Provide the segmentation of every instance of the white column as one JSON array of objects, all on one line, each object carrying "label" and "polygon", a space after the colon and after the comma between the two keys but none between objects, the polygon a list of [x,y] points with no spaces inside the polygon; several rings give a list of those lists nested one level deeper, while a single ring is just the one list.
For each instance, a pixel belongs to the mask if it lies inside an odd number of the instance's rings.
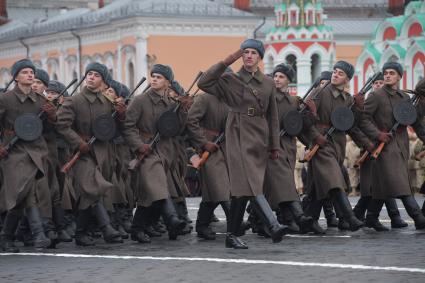
[{"label": "white column", "polygon": [[136,60],[135,65],[136,63],[135,69],[136,69],[134,81],[137,82],[144,76],[145,78],[147,75],[148,69],[147,56],[146,58],[147,52],[147,38],[144,36],[138,36],[136,39]]},{"label": "white column", "polygon": [[70,82],[69,78],[68,73],[65,67],[65,61],[66,51],[63,49],[60,50],[59,61],[59,68],[58,72],[59,72],[58,76],[58,80],[66,85],[69,80]]},{"label": "white column", "polygon": [[304,95],[306,91],[307,91],[311,84],[311,59],[309,58],[306,59],[302,58],[297,58],[297,91],[300,96]]},{"label": "white column", "polygon": [[117,73],[116,78],[117,81],[122,82],[124,81],[122,75],[122,45],[121,41],[118,42],[117,51],[117,64],[116,69]]}]

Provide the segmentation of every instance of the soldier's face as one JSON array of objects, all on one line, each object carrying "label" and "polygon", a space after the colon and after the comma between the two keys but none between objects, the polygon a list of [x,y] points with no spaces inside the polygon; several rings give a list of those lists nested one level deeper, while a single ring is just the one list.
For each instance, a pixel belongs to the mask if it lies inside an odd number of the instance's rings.
[{"label": "soldier's face", "polygon": [[321,80],[320,83],[320,87],[322,87],[328,83],[330,81],[328,80]]},{"label": "soldier's face", "polygon": [[100,90],[103,84],[103,80],[101,75],[97,72],[93,71],[89,71],[87,74],[85,81],[86,83],[87,88],[91,90],[92,91],[96,91]]},{"label": "soldier's face", "polygon": [[110,87],[105,91],[105,95],[109,97],[110,99],[114,101],[115,100],[119,97],[118,96],[114,89],[111,87]]},{"label": "soldier's face", "polygon": [[379,89],[383,87],[384,83],[384,81],[382,80],[378,80],[374,82],[372,86],[373,90],[374,91]]},{"label": "soldier's face", "polygon": [[338,68],[337,68],[333,71],[331,79],[331,84],[338,87],[343,86],[344,88],[349,81],[348,77],[344,71]]},{"label": "soldier's face", "polygon": [[398,74],[396,70],[392,69],[388,69],[384,71],[384,84],[386,85],[393,86],[398,85],[399,81],[401,80],[401,76]]},{"label": "soldier's face", "polygon": [[278,89],[286,88],[289,84],[290,82],[286,75],[280,72],[276,72],[273,78],[274,79],[275,87]]},{"label": "soldier's face", "polygon": [[46,95],[47,99],[51,101],[55,99],[55,98],[60,94],[54,91],[49,90],[49,91],[46,92]]},{"label": "soldier's face", "polygon": [[25,68],[21,70],[20,70],[15,79],[16,82],[23,85],[30,86],[31,86],[34,81],[34,73],[33,69],[29,68]]},{"label": "soldier's face", "polygon": [[169,81],[163,76],[161,74],[153,73],[151,76],[151,88],[157,91],[163,90],[167,88],[169,85]]},{"label": "soldier's face", "polygon": [[47,87],[46,87],[42,81],[38,79],[34,79],[32,84],[31,87],[33,91],[39,94],[43,94]]},{"label": "soldier's face", "polygon": [[253,68],[257,67],[261,59],[261,58],[257,50],[255,49],[250,48],[246,48],[243,53],[242,57],[244,66],[248,68]]}]

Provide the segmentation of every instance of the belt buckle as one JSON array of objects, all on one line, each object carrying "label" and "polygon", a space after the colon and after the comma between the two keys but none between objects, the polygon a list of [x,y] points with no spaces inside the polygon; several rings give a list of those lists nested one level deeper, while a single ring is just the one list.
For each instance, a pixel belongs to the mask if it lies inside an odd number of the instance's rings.
[{"label": "belt buckle", "polygon": [[247,115],[250,116],[254,116],[255,114],[255,108],[251,107],[249,109],[248,107]]}]

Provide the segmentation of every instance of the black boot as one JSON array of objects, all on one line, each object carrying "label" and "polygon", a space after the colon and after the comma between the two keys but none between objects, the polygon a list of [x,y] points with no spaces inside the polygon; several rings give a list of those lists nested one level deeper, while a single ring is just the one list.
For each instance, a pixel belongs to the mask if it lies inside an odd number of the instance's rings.
[{"label": "black boot", "polygon": [[407,223],[401,218],[400,213],[398,209],[396,200],[393,198],[388,198],[385,202],[385,207],[386,205],[387,212],[391,220],[391,227],[396,229],[399,228],[403,228],[408,226],[408,223]]},{"label": "black boot", "polygon": [[279,204],[279,208],[277,212],[276,211],[278,221],[282,224],[287,226],[288,228],[288,234],[296,234],[303,233],[300,228],[295,219],[290,207],[290,203],[288,202],[283,202]]},{"label": "black boot", "polygon": [[171,240],[176,240],[178,235],[185,226],[186,225],[185,221],[181,220],[178,216],[172,200],[169,198],[163,200],[159,201],[160,205],[161,211],[162,216],[166,224],[168,231],[170,241]]},{"label": "black boot", "polygon": [[418,230],[425,229],[425,217],[422,212],[414,197],[412,196],[405,196],[401,198],[403,205],[404,205],[409,216],[414,220],[416,229]]},{"label": "black boot", "polygon": [[389,231],[389,229],[382,224],[379,220],[379,215],[381,210],[384,203],[384,201],[382,200],[372,199],[369,203],[366,216],[365,225],[367,227],[372,228],[379,232],[385,231]]},{"label": "black boot", "polygon": [[18,247],[16,247],[14,243],[15,239],[14,235],[18,225],[20,216],[15,212],[13,211],[8,211],[4,220],[2,230],[0,236],[1,251],[8,253],[18,253],[19,251]]},{"label": "black boot", "polygon": [[197,236],[204,239],[209,240],[215,240],[216,236],[209,225],[210,224],[211,216],[217,206],[217,203],[211,202],[201,202],[199,207],[198,214],[196,222],[196,228]]},{"label": "black boot", "polygon": [[369,203],[371,199],[371,197],[369,196],[361,196],[353,209],[354,214],[358,220],[363,221],[365,220],[365,215],[366,211],[368,208]]},{"label": "black boot", "polygon": [[37,248],[44,248],[49,247],[51,243],[50,239],[46,237],[44,231],[40,214],[39,209],[36,207],[29,207],[25,209],[25,213],[27,217],[30,228],[34,238],[34,247]]},{"label": "black boot", "polygon": [[328,199],[326,199],[322,201],[322,205],[325,216],[325,217],[327,220],[327,226],[328,228],[333,227],[338,227],[338,221],[335,214],[333,206],[332,201]]},{"label": "black boot", "polygon": [[190,218],[188,212],[186,201],[187,200],[182,200],[184,201],[180,201],[176,203],[175,204],[176,210],[178,214],[179,218],[186,222],[188,224],[192,223],[193,222]]},{"label": "black boot", "polygon": [[305,233],[311,230],[312,225],[313,221],[313,218],[309,216],[305,216],[301,206],[301,203],[298,201],[293,201],[288,203],[291,212],[294,217],[296,222],[300,228],[301,232]]},{"label": "black boot", "polygon": [[101,202],[96,202],[91,208],[92,211],[97,221],[97,223],[102,232],[103,238],[106,243],[123,243],[123,239],[121,237],[120,233],[111,226],[110,218],[104,206]]},{"label": "black boot", "polygon": [[244,241],[237,237],[237,235],[240,229],[241,223],[243,222],[243,218],[248,199],[244,197],[240,197],[238,198],[234,197],[231,201],[230,212],[230,223],[228,223],[227,228],[228,226],[225,243],[226,248],[243,249],[248,249],[248,247]]},{"label": "black boot", "polygon": [[282,239],[283,235],[287,234],[288,227],[284,225],[279,224],[279,223],[264,195],[258,195],[253,198],[253,206],[255,210],[268,230],[269,230],[273,243],[277,243],[283,240]]},{"label": "black boot", "polygon": [[59,242],[72,242],[72,238],[67,232],[65,228],[64,210],[60,207],[59,206],[55,206],[52,210],[53,216],[53,220],[55,224],[57,233],[57,238]]},{"label": "black boot", "polygon": [[350,230],[352,231],[356,231],[362,227],[363,227],[364,223],[359,220],[355,217],[351,207],[351,205],[346,194],[342,190],[338,189],[334,189],[330,191],[330,193],[335,207],[336,206],[342,212],[344,220],[346,220],[350,225]]},{"label": "black boot", "polygon": [[78,210],[76,220],[76,226],[75,239],[76,245],[81,246],[93,246],[95,245],[95,241],[92,237],[88,235],[88,229],[92,215],[89,207],[88,209],[82,210]]},{"label": "black boot", "polygon": [[314,234],[321,235],[326,234],[326,231],[322,228],[318,222],[318,220],[320,217],[320,213],[322,209],[323,205],[323,201],[321,200],[315,200],[311,199],[307,202],[305,202],[304,214],[312,217],[313,221],[311,226],[311,230]]},{"label": "black boot", "polygon": [[140,243],[150,243],[151,241],[150,236],[145,233],[145,230],[147,225],[146,220],[149,216],[149,207],[137,206],[133,219],[133,222],[131,228],[131,240],[136,241]]}]

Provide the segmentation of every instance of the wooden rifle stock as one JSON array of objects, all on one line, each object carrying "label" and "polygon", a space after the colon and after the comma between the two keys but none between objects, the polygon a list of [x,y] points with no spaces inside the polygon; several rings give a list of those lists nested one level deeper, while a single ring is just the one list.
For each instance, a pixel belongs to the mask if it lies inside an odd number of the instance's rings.
[{"label": "wooden rifle stock", "polygon": [[379,145],[374,151],[371,156],[372,157],[375,159],[377,159],[380,154],[382,151],[385,145],[384,141],[383,143],[382,141]]},{"label": "wooden rifle stock", "polygon": [[81,156],[81,152],[79,151],[77,151],[75,155],[61,168],[61,172],[65,174],[67,174],[76,162],[80,157]]},{"label": "wooden rifle stock", "polygon": [[309,162],[317,152],[320,146],[317,144],[315,144],[312,148],[305,152],[307,153],[304,154],[304,158],[301,160],[299,161],[302,163]]},{"label": "wooden rifle stock", "polygon": [[[208,159],[210,155],[210,152],[206,151],[204,151],[201,155],[200,161],[198,166],[193,166],[194,168],[199,169]],[[225,137],[225,132],[221,132],[219,136],[218,135],[214,141],[214,145],[215,144],[218,146],[224,141]]]},{"label": "wooden rifle stock", "polygon": [[[137,155],[138,156],[130,161],[128,166],[128,170],[132,171],[136,170],[144,159],[150,152],[144,152],[143,154]],[[149,144],[149,146],[152,150],[154,148],[159,141],[160,139],[160,134],[161,133],[157,132],[152,140]]]},{"label": "wooden rifle stock", "polygon": [[363,163],[369,155],[369,152],[367,151],[365,151],[360,158],[357,159],[354,164],[354,168],[359,168]]}]

